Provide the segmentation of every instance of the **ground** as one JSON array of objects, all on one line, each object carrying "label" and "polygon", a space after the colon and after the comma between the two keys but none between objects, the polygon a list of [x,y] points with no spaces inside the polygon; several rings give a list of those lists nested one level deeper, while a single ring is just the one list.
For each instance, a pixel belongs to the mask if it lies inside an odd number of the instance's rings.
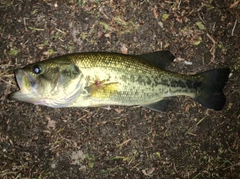
[{"label": "ground", "polygon": [[[144,0],[138,1],[116,0],[81,0],[57,1],[45,0],[41,1],[29,0],[24,1],[16,0],[1,0],[0,8],[0,81],[0,178],[8,179],[17,178],[167,178],[189,178],[193,179],[206,178],[240,178],[240,78],[239,74],[240,68],[240,2],[236,0],[174,0],[164,1]],[[228,100],[223,110],[218,112],[207,109],[188,97],[175,97],[167,112],[156,112],[140,107],[133,107],[111,106],[111,110],[100,108],[72,108],[56,109],[8,100],[6,95],[18,89],[12,70],[38,61],[68,53],[94,51],[116,52],[132,54],[140,54],[152,52],[163,49],[171,51],[177,58],[167,69],[184,74],[193,74],[210,69],[229,66],[231,70],[231,75],[224,91]]]}]

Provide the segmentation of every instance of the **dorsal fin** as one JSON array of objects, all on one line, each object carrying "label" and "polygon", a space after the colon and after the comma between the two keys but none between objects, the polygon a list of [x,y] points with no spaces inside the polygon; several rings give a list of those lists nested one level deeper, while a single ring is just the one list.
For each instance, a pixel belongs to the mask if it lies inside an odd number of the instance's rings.
[{"label": "dorsal fin", "polygon": [[172,63],[175,58],[175,56],[169,51],[159,51],[155,52],[146,54],[138,55],[140,57],[148,61],[155,66],[156,66],[164,70],[170,63]]}]

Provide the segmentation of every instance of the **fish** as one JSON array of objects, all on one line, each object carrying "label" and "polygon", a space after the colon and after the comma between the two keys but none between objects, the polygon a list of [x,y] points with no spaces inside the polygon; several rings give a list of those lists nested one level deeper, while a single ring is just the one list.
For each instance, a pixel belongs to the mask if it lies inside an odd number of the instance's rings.
[{"label": "fish", "polygon": [[111,52],[87,52],[68,54],[34,63],[18,69],[14,71],[19,90],[10,94],[8,99],[31,103],[37,105],[42,105],[54,108],[75,107],[101,107],[113,105],[135,106],[142,106],[157,111],[166,111],[173,96],[187,96],[192,98],[204,107],[218,111],[222,110],[226,103],[226,99],[223,90],[228,80],[230,72],[230,68],[226,67],[210,70],[192,75],[186,75],[173,72],[167,70],[167,66],[176,58],[169,50],[164,50],[140,55],[130,55]]}]

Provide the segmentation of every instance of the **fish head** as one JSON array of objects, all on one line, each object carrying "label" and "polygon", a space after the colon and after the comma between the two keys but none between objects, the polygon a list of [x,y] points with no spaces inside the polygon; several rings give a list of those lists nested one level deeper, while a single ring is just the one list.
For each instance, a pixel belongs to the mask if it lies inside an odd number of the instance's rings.
[{"label": "fish head", "polygon": [[69,61],[65,60],[47,60],[37,63],[28,65],[25,67],[14,71],[16,78],[17,83],[20,89],[19,91],[11,93],[9,96],[9,99],[21,101],[30,103],[38,105],[43,105],[55,108],[66,107],[74,101],[79,95],[82,91],[82,87],[81,83],[82,79],[82,74],[78,67],[73,63]]}]

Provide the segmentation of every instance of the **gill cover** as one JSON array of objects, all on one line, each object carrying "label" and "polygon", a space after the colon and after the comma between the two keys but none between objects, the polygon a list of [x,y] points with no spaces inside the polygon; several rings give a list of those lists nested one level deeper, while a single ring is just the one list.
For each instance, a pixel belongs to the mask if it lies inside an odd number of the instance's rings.
[{"label": "gill cover", "polygon": [[60,68],[58,81],[56,86],[55,86],[53,98],[49,100],[48,104],[42,104],[40,105],[45,105],[50,107],[57,108],[67,107],[77,99],[77,98],[83,90],[81,84],[82,74],[78,67],[74,64],[70,63],[72,64],[61,64],[61,68]]}]

